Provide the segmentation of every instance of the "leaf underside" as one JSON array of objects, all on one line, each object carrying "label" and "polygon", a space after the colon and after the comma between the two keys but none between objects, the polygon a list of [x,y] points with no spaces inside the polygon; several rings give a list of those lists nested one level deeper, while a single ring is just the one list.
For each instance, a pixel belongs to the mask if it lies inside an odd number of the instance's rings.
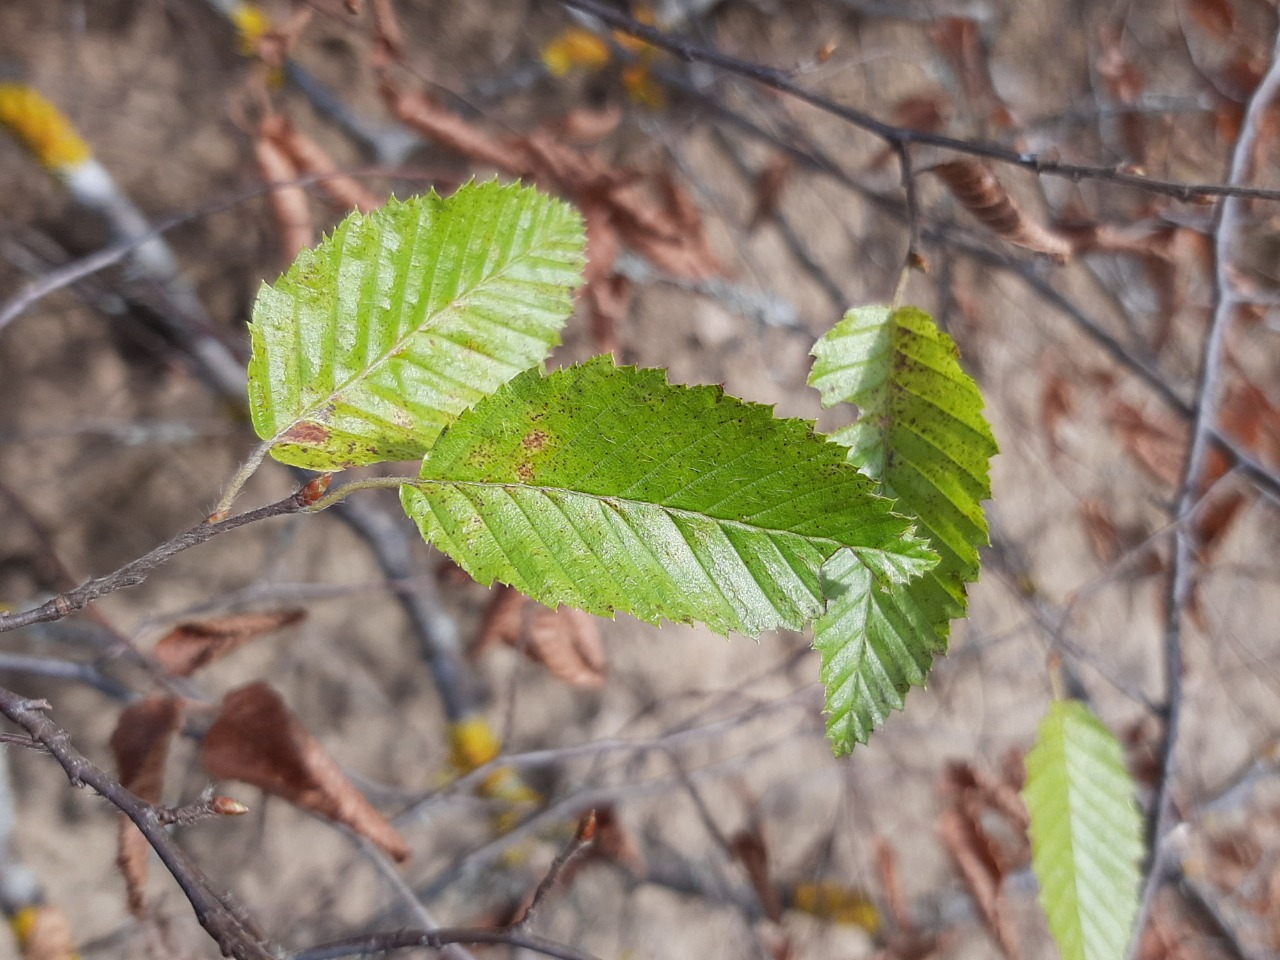
[{"label": "leaf underside", "polygon": [[773,418],[771,409],[726,397],[720,388],[670,386],[661,370],[619,368],[605,357],[546,375],[529,370],[468,410],[441,436],[423,463],[420,482],[402,488],[402,503],[425,537],[482,583],[505,582],[548,606],[568,604],[602,616],[624,611],[647,621],[703,622],[717,632],[755,634],[775,628],[799,629],[825,607],[821,572],[828,559],[847,548],[861,552],[888,578],[909,576],[930,566],[935,558],[886,500],[873,495],[873,483],[846,462],[844,449],[813,434],[809,422]]},{"label": "leaf underside", "polygon": [[1056,701],[1040,728],[1036,745],[1026,756],[1027,781],[1023,793],[1029,815],[1033,866],[1050,929],[1065,960],[1118,960],[1124,956],[1138,907],[1139,864],[1143,854],[1142,820],[1134,800],[1134,785],[1126,769],[1122,747],[1102,723],[1081,701]]},{"label": "leaf underside", "polygon": [[572,309],[572,291],[581,281],[585,243],[581,217],[568,205],[523,187],[492,182],[465,185],[447,199],[431,193],[402,202],[393,200],[367,216],[351,214],[315,250],[304,251],[281,279],[259,291],[251,323],[250,406],[254,426],[275,459],[291,465],[328,470],[382,461],[422,458],[446,423],[506,381],[545,358]]},{"label": "leaf underside", "polygon": [[935,655],[946,651],[951,619],[965,615],[966,585],[979,577],[979,547],[989,542],[981,501],[990,497],[989,460],[997,452],[976,383],[959,366],[955,344],[922,310],[878,306],[853,309],[815,345],[810,384],[820,390],[826,407],[845,401],[859,406],[859,420],[830,438],[848,448],[848,460],[877,482],[877,492],[896,500],[895,511],[912,518],[939,557],[939,563],[916,581],[887,583],[853,555],[825,569],[830,606],[815,624],[815,646],[822,656],[822,678],[827,690],[827,733],[837,753],[846,753],[869,736],[893,709],[902,709],[909,686],[923,686]]}]

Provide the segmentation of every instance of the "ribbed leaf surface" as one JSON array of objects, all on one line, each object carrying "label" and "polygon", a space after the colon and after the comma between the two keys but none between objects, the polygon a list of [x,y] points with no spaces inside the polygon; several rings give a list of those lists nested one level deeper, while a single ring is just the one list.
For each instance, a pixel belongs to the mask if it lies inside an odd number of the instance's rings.
[{"label": "ribbed leaf surface", "polygon": [[1139,864],[1143,854],[1142,819],[1134,802],[1134,785],[1126,769],[1121,746],[1096,716],[1080,701],[1056,701],[1040,728],[1037,743],[1026,757],[1027,781],[1023,793],[1030,817],[1033,867],[1040,884],[1040,899],[1064,960],[1123,960],[1137,911],[1140,879]]},{"label": "ribbed leaf surface", "polygon": [[895,580],[850,556],[826,570],[830,607],[815,624],[815,645],[822,655],[822,678],[827,688],[828,737],[839,754],[866,740],[892,709],[901,709],[909,686],[923,684],[935,654],[946,651],[951,619],[965,615],[967,583],[978,579],[978,548],[988,542],[981,500],[989,498],[988,463],[998,449],[982,411],[983,401],[976,385],[959,366],[955,345],[922,310],[876,306],[852,310],[816,344],[810,384],[820,390],[825,406],[847,401],[859,407],[859,420],[831,438],[847,446],[849,461],[878,482],[877,492],[896,499],[895,511],[913,518],[941,561],[918,581]]},{"label": "ribbed leaf surface", "polygon": [[428,540],[450,555],[481,583],[506,582],[546,605],[567,604],[601,615],[624,611],[647,621],[701,621],[717,631],[753,634],[776,627],[800,628],[824,609],[821,569],[844,547],[859,548],[881,566],[921,571],[935,559],[886,500],[873,495],[873,483],[846,462],[845,450],[814,435],[808,422],[775,419],[770,409],[726,397],[719,388],[670,386],[663,371],[617,367],[606,357],[544,376],[529,370],[465,413],[442,435],[424,462],[419,483],[403,488],[402,503]]},{"label": "ribbed leaf surface", "polygon": [[572,291],[581,281],[585,242],[581,219],[571,207],[529,189],[495,182],[466,185],[446,200],[433,193],[401,202],[393,200],[367,216],[352,214],[314,251],[304,251],[280,280],[260,290],[253,312],[249,394],[253,425],[276,459],[297,466],[329,470],[388,460],[422,458],[444,425],[477,400],[547,356],[572,308]]}]

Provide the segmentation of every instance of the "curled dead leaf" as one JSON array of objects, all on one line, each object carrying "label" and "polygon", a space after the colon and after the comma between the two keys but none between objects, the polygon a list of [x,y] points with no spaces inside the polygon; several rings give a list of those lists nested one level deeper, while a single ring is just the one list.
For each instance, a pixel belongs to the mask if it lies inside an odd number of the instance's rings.
[{"label": "curled dead leaf", "polygon": [[1070,383],[1062,374],[1050,368],[1045,373],[1041,391],[1041,426],[1049,442],[1051,454],[1055,457],[1061,453],[1062,447],[1059,429],[1063,422],[1069,419],[1074,410],[1074,401]]},{"label": "curled dead leaf", "polygon": [[282,253],[286,261],[291,263],[302,250],[311,246],[314,239],[314,229],[309,199],[304,188],[295,182],[299,176],[298,167],[285,150],[261,130],[254,143],[255,156],[262,178],[271,186],[270,201],[281,236]]},{"label": "curled dead leaf", "polygon": [[246,643],[265,634],[294,624],[305,618],[306,612],[300,609],[287,609],[276,611],[234,615],[213,619],[180,623],[158,642],[152,654],[160,665],[174,675],[188,677],[200,669],[224,657]]},{"label": "curled dead leaf", "polygon": [[583,146],[596,144],[608,137],[616,130],[622,118],[622,110],[617,104],[611,104],[599,109],[577,108],[568,112],[551,125],[550,131],[568,144]]},{"label": "curled dead leaf", "polygon": [[300,173],[319,176],[318,187],[327,194],[340,209],[349,210],[353,208],[365,213],[382,206],[382,200],[364,188],[355,178],[340,172],[338,165],[320,145],[296,129],[290,121],[279,115],[269,115],[261,122],[260,135],[270,141],[284,153]]},{"label": "curled dead leaf", "polygon": [[[598,212],[587,225],[590,244],[592,228],[612,230],[619,241],[659,268],[686,279],[703,279],[723,273],[723,267],[711,250],[700,213],[691,196],[664,171],[648,172],[612,165],[596,153],[584,151],[565,143],[562,129],[552,126],[521,136],[496,136],[422,94],[402,91],[383,78],[382,95],[398,118],[438,144],[478,163],[511,175],[531,179],[574,202],[583,211],[595,208]],[[611,271],[600,271],[599,276],[609,276]]]},{"label": "curled dead leaf", "polygon": [[256,683],[228,693],[202,744],[202,762],[208,772],[216,778],[242,780],[297,806],[343,824],[372,841],[394,859],[405,860],[410,849],[391,824],[346,777],[321,746],[296,719],[278,695],[265,683]]},{"label": "curled dead leaf", "polygon": [[747,227],[748,232],[754,232],[763,223],[774,215],[780,202],[783,189],[789,178],[792,170],[792,163],[788,156],[780,154],[770,160],[757,175],[753,190],[755,205]]},{"label": "curled dead leaf", "polygon": [[1066,263],[1073,251],[1069,240],[1052,230],[1028,218],[1013,201],[994,173],[986,164],[969,158],[943,163],[930,168],[944,183],[956,198],[975,219],[1006,241],[1052,257],[1060,263]]},{"label": "curled dead leaf", "polygon": [[531,659],[541,664],[554,676],[574,686],[586,688],[599,688],[605,680],[606,664],[602,643],[593,617],[574,608],[564,606],[552,610],[525,597],[511,587],[497,588],[484,617],[475,649],[480,652],[498,641],[522,651]]},{"label": "curled dead leaf", "polygon": [[614,806],[609,804],[595,807],[595,832],[589,852],[590,856],[609,860],[638,876],[643,874],[646,868],[645,859],[635,838],[623,825]]},{"label": "curled dead leaf", "polygon": [[1008,900],[1003,888],[1004,870],[995,846],[978,817],[958,803],[941,813],[937,825],[938,835],[951,857],[990,931],[1006,957],[1016,960],[1020,957],[1020,945]]},{"label": "curled dead leaf", "polygon": [[986,110],[988,123],[997,132],[1013,127],[1013,117],[1008,107],[998,94],[990,70],[988,52],[981,33],[981,25],[970,17],[945,17],[935,20],[929,32],[936,49],[949,63],[960,82],[966,98],[974,107]]},{"label": "curled dead leaf", "polygon": [[1127,451],[1150,476],[1169,487],[1176,489],[1181,482],[1187,443],[1186,431],[1184,426],[1165,419],[1159,419],[1124,401],[1115,400],[1111,403],[1109,413],[1112,427],[1119,435]]},{"label": "curled dead leaf", "polygon": [[[121,784],[148,803],[156,804],[160,801],[163,788],[164,768],[170,743],[181,725],[182,705],[178,697],[152,696],[130,706],[122,712],[110,740],[110,745]],[[151,847],[138,828],[122,814],[119,819],[117,863],[125,879],[129,911],[137,917],[145,911],[145,891]]]},{"label": "curled dead leaf", "polygon": [[761,831],[757,828],[738,832],[730,841],[730,849],[743,868],[767,917],[774,922],[780,922],[782,918],[782,906],[777,889],[771,877],[768,859],[768,849]]}]

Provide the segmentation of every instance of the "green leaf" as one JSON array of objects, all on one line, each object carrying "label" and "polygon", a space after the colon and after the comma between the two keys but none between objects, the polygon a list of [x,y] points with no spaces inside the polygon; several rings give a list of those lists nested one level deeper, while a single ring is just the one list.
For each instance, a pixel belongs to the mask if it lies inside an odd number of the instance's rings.
[{"label": "green leaf", "polygon": [[1027,779],[1023,794],[1029,813],[1033,868],[1040,885],[1040,900],[1064,960],[1122,960],[1130,938],[1138,906],[1139,863],[1143,856],[1142,819],[1135,804],[1133,783],[1125,767],[1123,752],[1117,740],[1083,702],[1068,700],[1055,702],[1040,728],[1037,743],[1026,757]]},{"label": "green leaf", "polygon": [[896,499],[896,511],[912,518],[941,559],[934,568],[912,583],[885,577],[874,568],[849,556],[825,570],[831,604],[815,625],[815,647],[822,653],[822,678],[827,690],[827,733],[837,754],[848,752],[884,721],[891,709],[901,709],[910,685],[923,685],[935,655],[946,651],[951,620],[966,613],[966,584],[978,579],[979,547],[989,542],[981,501],[990,497],[988,465],[997,448],[982,411],[983,401],[976,385],[959,366],[955,345],[921,309],[876,307],[853,309],[815,345],[810,384],[820,390],[825,406],[847,401],[859,406],[859,420],[831,437],[848,447],[848,460],[878,482],[877,492]]},{"label": "green leaf", "polygon": [[572,309],[572,291],[581,281],[585,243],[581,218],[570,206],[518,185],[503,186],[494,181],[467,185],[445,200],[433,192],[401,203],[394,199],[368,216],[350,215],[315,250],[303,252],[282,279],[260,290],[253,313],[249,396],[254,427],[277,461],[326,471],[382,461],[422,458],[444,426],[483,396],[545,358]]},{"label": "green leaf", "polygon": [[887,500],[874,496],[871,482],[846,462],[843,449],[813,434],[810,422],[774,419],[771,409],[726,397],[720,388],[670,386],[663,371],[618,367],[606,356],[544,376],[531,370],[465,413],[443,434],[423,463],[420,482],[402,489],[402,503],[428,540],[447,553],[480,582],[504,581],[548,606],[568,604],[602,616],[625,611],[647,621],[701,621],[720,633],[801,627],[824,609],[821,567],[843,548],[856,548],[887,570],[922,571],[936,560]]}]

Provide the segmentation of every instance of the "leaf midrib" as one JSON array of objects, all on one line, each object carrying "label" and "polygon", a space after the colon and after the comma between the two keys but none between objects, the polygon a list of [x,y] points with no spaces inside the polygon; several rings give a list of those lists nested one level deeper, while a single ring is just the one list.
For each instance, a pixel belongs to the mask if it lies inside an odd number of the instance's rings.
[{"label": "leaf midrib", "polygon": [[662,503],[578,490],[570,487],[488,481],[453,480],[446,478],[417,479],[411,485],[416,487],[435,486],[453,488],[467,487],[485,489],[500,489],[506,491],[526,491],[540,493],[547,496],[568,494],[622,506],[657,508],[676,516],[712,521],[747,531],[761,533],[772,536],[790,536],[814,544],[830,544],[831,548],[824,558],[824,563],[841,548],[856,550],[867,546],[862,544],[847,544],[833,538],[803,534],[789,529],[764,526],[737,519],[720,517],[688,508],[676,507]]},{"label": "leaf midrib", "polygon": [[[369,378],[382,366],[397,357],[411,339],[429,329],[442,315],[466,305],[467,301],[481,288],[499,279],[508,271],[525,260],[534,257],[532,244],[525,252],[507,262],[498,270],[481,278],[457,298],[424,319],[421,324],[413,328],[392,344],[385,354],[358,374],[351,377],[338,386],[329,394],[298,414],[284,427],[278,430],[268,443],[272,446],[278,444],[286,434],[300,423],[317,418],[318,413],[327,407],[338,403],[337,399],[351,386]],[[497,362],[497,359],[480,353],[489,360]],[[480,354],[476,350],[468,348],[468,352]]]}]

